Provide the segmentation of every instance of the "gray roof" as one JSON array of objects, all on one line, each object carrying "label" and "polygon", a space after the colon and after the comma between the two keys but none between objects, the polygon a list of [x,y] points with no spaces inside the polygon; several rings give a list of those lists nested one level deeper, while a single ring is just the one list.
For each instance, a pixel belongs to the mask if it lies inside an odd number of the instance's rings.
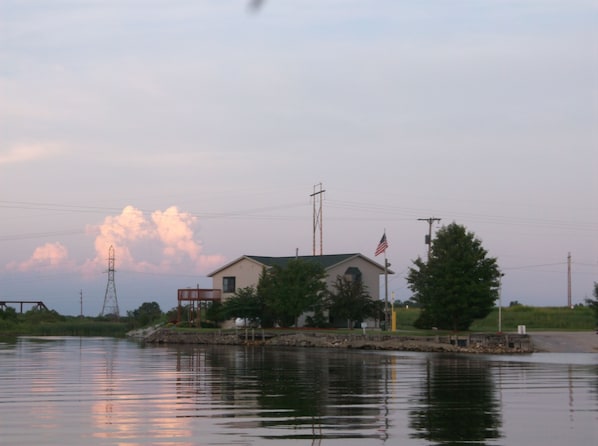
[{"label": "gray roof", "polygon": [[355,256],[359,256],[359,254],[337,254],[335,255],[303,256],[274,257],[256,256],[248,255],[244,256],[270,267],[275,266],[284,267],[290,261],[297,259],[308,262],[311,262],[319,264],[325,269],[329,268]]}]

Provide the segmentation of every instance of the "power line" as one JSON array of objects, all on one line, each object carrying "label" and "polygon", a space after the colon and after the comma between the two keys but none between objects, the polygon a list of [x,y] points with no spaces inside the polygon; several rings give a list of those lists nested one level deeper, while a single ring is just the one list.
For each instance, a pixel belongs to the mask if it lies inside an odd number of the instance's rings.
[{"label": "power line", "polygon": [[551,266],[563,265],[567,263],[565,262],[556,262],[558,263],[539,264],[527,265],[512,267],[507,267],[501,268],[504,270],[512,270],[527,269]]},{"label": "power line", "polygon": [[79,230],[73,229],[71,230],[53,231],[49,232],[35,233],[28,233],[0,236],[0,241],[13,241],[30,239],[37,238],[45,238],[49,237],[60,236],[81,235],[87,232],[83,230]]}]

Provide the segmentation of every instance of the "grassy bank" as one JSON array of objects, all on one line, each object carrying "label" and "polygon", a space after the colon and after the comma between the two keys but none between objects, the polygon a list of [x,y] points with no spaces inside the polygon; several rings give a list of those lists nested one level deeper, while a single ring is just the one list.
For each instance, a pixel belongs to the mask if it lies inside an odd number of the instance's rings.
[{"label": "grassy bank", "polygon": [[[573,331],[580,330],[591,330],[595,328],[595,320],[591,309],[587,307],[576,307],[572,309],[565,307],[532,307],[519,305],[511,307],[504,307],[501,312],[502,332],[516,332],[519,325],[525,325],[527,330],[569,330]],[[402,330],[414,330],[414,324],[421,310],[414,308],[407,309],[401,308],[397,310],[397,329]],[[494,332],[498,331],[499,310],[496,308],[485,318],[474,322],[471,327],[471,331],[482,332]]]},{"label": "grassy bank", "polygon": [[[15,315],[10,319],[0,319],[0,335],[5,336],[31,335],[38,336],[99,336],[122,337],[130,330],[134,328],[139,328],[139,325],[124,318],[117,322],[98,318],[63,316],[51,311]],[[595,329],[595,321],[591,309],[587,307],[576,307],[572,309],[564,307],[540,307],[514,306],[501,309],[502,332],[516,332],[519,325],[525,325],[527,331],[551,331],[560,330],[572,331],[591,330]],[[430,330],[418,330],[413,326],[419,315],[421,310],[414,308],[397,308],[397,328],[400,334],[420,335],[441,334]],[[474,322],[471,328],[471,332],[498,332],[498,311],[496,307],[486,318]],[[334,330],[340,332],[344,330]]]},{"label": "grassy bank", "polygon": [[[572,309],[565,307],[531,307],[519,305],[517,306],[503,308],[501,313],[502,325],[502,331],[516,331],[519,325],[525,325],[527,330],[593,330],[596,326],[595,319],[592,310],[587,307],[576,307]],[[471,330],[478,331],[486,331],[497,330],[499,313],[498,309],[494,309],[492,313],[484,319],[477,321],[472,325]]]},{"label": "grassy bank", "polygon": [[97,336],[124,337],[126,333],[130,328],[127,322],[105,321],[88,318],[69,317],[51,318],[55,320],[29,320],[21,316],[18,320],[0,320],[0,335],[9,336],[29,335],[34,336]]}]

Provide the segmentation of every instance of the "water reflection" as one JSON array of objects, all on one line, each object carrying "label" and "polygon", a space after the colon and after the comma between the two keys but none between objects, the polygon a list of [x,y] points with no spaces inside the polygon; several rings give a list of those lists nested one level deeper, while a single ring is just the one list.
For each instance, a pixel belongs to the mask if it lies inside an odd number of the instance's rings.
[{"label": "water reflection", "polygon": [[486,444],[486,440],[499,438],[501,424],[500,405],[487,361],[472,358],[439,356],[429,356],[426,363],[426,373],[416,398],[416,409],[410,411],[410,426],[415,432],[411,434],[411,438],[420,438],[443,445],[476,444]]},{"label": "water reflection", "polygon": [[252,348],[224,346],[145,346],[124,340],[79,338],[43,339],[20,338],[17,343],[0,343],[0,431],[2,444],[173,445],[250,445],[275,444],[330,445],[401,444],[416,446],[468,444],[514,446],[537,443],[545,446],[595,444],[598,437],[598,356],[450,356],[438,354],[336,350]]},{"label": "water reflection", "polygon": [[331,354],[325,351],[315,351],[311,349],[294,349],[290,351],[270,348],[211,348],[203,349],[179,347],[177,351],[177,391],[180,401],[192,397],[197,404],[206,399],[218,399],[224,404],[235,406],[235,410],[223,413],[222,417],[234,418],[222,424],[228,429],[263,429],[262,438],[321,440],[327,437],[375,438],[384,439],[386,421],[383,416],[384,397],[383,384],[387,358],[376,356],[365,357],[348,352]]}]

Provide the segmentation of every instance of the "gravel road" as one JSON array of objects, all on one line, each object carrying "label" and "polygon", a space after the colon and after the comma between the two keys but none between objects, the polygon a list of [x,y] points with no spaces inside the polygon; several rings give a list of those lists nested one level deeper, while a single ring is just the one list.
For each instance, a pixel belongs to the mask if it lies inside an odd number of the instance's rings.
[{"label": "gravel road", "polygon": [[593,330],[588,332],[528,332],[534,346],[535,350],[542,352],[567,353],[598,353],[598,334]]}]

